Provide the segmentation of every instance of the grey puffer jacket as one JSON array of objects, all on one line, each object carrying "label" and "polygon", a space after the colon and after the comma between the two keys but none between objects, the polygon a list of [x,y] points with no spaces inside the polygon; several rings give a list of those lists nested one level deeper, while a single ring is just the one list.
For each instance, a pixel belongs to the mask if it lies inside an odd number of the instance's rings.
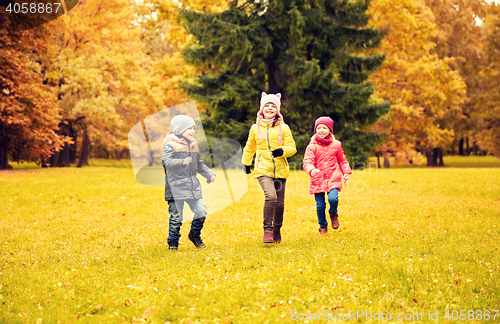
[{"label": "grey puffer jacket", "polygon": [[[200,158],[199,150],[196,141],[191,142],[189,145],[184,138],[175,136],[171,131],[165,138],[163,142],[163,152],[161,158],[161,162],[166,172],[165,179],[165,201],[193,199],[202,199],[201,183],[196,176],[198,172],[210,182],[210,178],[215,174]],[[186,166],[182,165],[182,161],[188,157],[192,157],[192,162]]]}]

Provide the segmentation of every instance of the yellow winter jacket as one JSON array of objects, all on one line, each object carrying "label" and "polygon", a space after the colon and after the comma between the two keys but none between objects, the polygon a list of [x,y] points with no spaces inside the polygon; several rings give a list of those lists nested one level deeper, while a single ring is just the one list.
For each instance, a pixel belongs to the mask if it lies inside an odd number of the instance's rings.
[{"label": "yellow winter jacket", "polygon": [[[251,166],[254,155],[256,153],[254,173],[255,177],[266,176],[276,179],[278,178],[287,179],[289,174],[289,166],[286,158],[292,156],[297,152],[294,140],[289,126],[283,123],[282,126],[282,145],[278,145],[279,126],[279,122],[275,126],[267,125],[264,121],[260,121],[260,129],[264,139],[260,142],[257,124],[252,125],[247,142],[244,149],[242,159],[243,165]],[[283,156],[273,158],[270,152],[279,148],[283,149]]]}]

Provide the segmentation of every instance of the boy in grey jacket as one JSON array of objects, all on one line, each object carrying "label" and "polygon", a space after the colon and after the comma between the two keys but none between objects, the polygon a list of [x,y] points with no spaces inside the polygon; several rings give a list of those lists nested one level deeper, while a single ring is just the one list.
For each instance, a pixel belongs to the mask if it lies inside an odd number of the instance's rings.
[{"label": "boy in grey jacket", "polygon": [[172,131],[167,134],[163,141],[163,151],[161,159],[162,164],[165,170],[165,200],[168,201],[170,217],[169,222],[169,235],[167,241],[170,250],[177,250],[180,236],[180,228],[182,223],[184,202],[188,204],[194,215],[188,239],[198,248],[204,248],[205,246],[200,236],[201,231],[207,214],[206,207],[202,199],[201,183],[196,176],[198,172],[207,179],[208,183],[215,181],[215,173],[201,160],[197,143],[193,136],[195,132],[195,123],[193,119],[186,115],[177,115],[171,120]]}]

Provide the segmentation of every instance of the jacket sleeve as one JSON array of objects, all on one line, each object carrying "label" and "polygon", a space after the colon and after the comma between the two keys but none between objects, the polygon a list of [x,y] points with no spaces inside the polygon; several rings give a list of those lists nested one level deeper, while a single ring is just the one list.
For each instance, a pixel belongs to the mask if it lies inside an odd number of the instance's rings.
[{"label": "jacket sleeve", "polygon": [[283,129],[282,137],[283,143],[280,147],[282,149],[284,153],[284,157],[290,157],[296,154],[297,151],[294,139],[293,138],[290,128],[289,128],[287,124]]},{"label": "jacket sleeve", "polygon": [[173,170],[177,169],[182,168],[182,159],[174,159],[173,157],[174,151],[171,145],[167,144],[165,146],[164,144],[161,160],[161,162],[165,170]]},{"label": "jacket sleeve", "polygon": [[337,151],[337,160],[340,168],[343,174],[351,174],[352,172],[350,167],[343,150],[341,142],[339,140],[339,147]]},{"label": "jacket sleeve", "polygon": [[212,177],[211,176],[215,175],[215,173],[205,164],[203,160],[199,159],[198,160],[198,173],[199,173],[205,178],[208,180]]},{"label": "jacket sleeve", "polygon": [[257,125],[253,125],[250,130],[248,138],[245,146],[243,151],[242,162],[245,165],[251,166],[253,157],[254,156],[257,149],[257,141],[256,143],[255,132],[254,130],[256,126]]},{"label": "jacket sleeve", "polygon": [[305,172],[309,175],[311,175],[311,171],[316,168],[315,167],[314,163],[315,159],[315,154],[314,150],[313,145],[309,144],[306,149],[304,156],[303,163],[303,168]]}]

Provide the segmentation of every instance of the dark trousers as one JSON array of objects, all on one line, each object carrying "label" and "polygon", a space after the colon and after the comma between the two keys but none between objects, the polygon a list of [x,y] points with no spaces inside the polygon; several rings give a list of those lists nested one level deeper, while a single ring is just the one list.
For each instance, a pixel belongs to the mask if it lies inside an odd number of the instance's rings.
[{"label": "dark trousers", "polygon": [[286,179],[274,179],[266,176],[262,176],[257,178],[265,194],[265,201],[263,211],[264,222],[263,222],[264,232],[271,232],[274,230],[278,230],[281,228],[283,220],[285,195]]}]

